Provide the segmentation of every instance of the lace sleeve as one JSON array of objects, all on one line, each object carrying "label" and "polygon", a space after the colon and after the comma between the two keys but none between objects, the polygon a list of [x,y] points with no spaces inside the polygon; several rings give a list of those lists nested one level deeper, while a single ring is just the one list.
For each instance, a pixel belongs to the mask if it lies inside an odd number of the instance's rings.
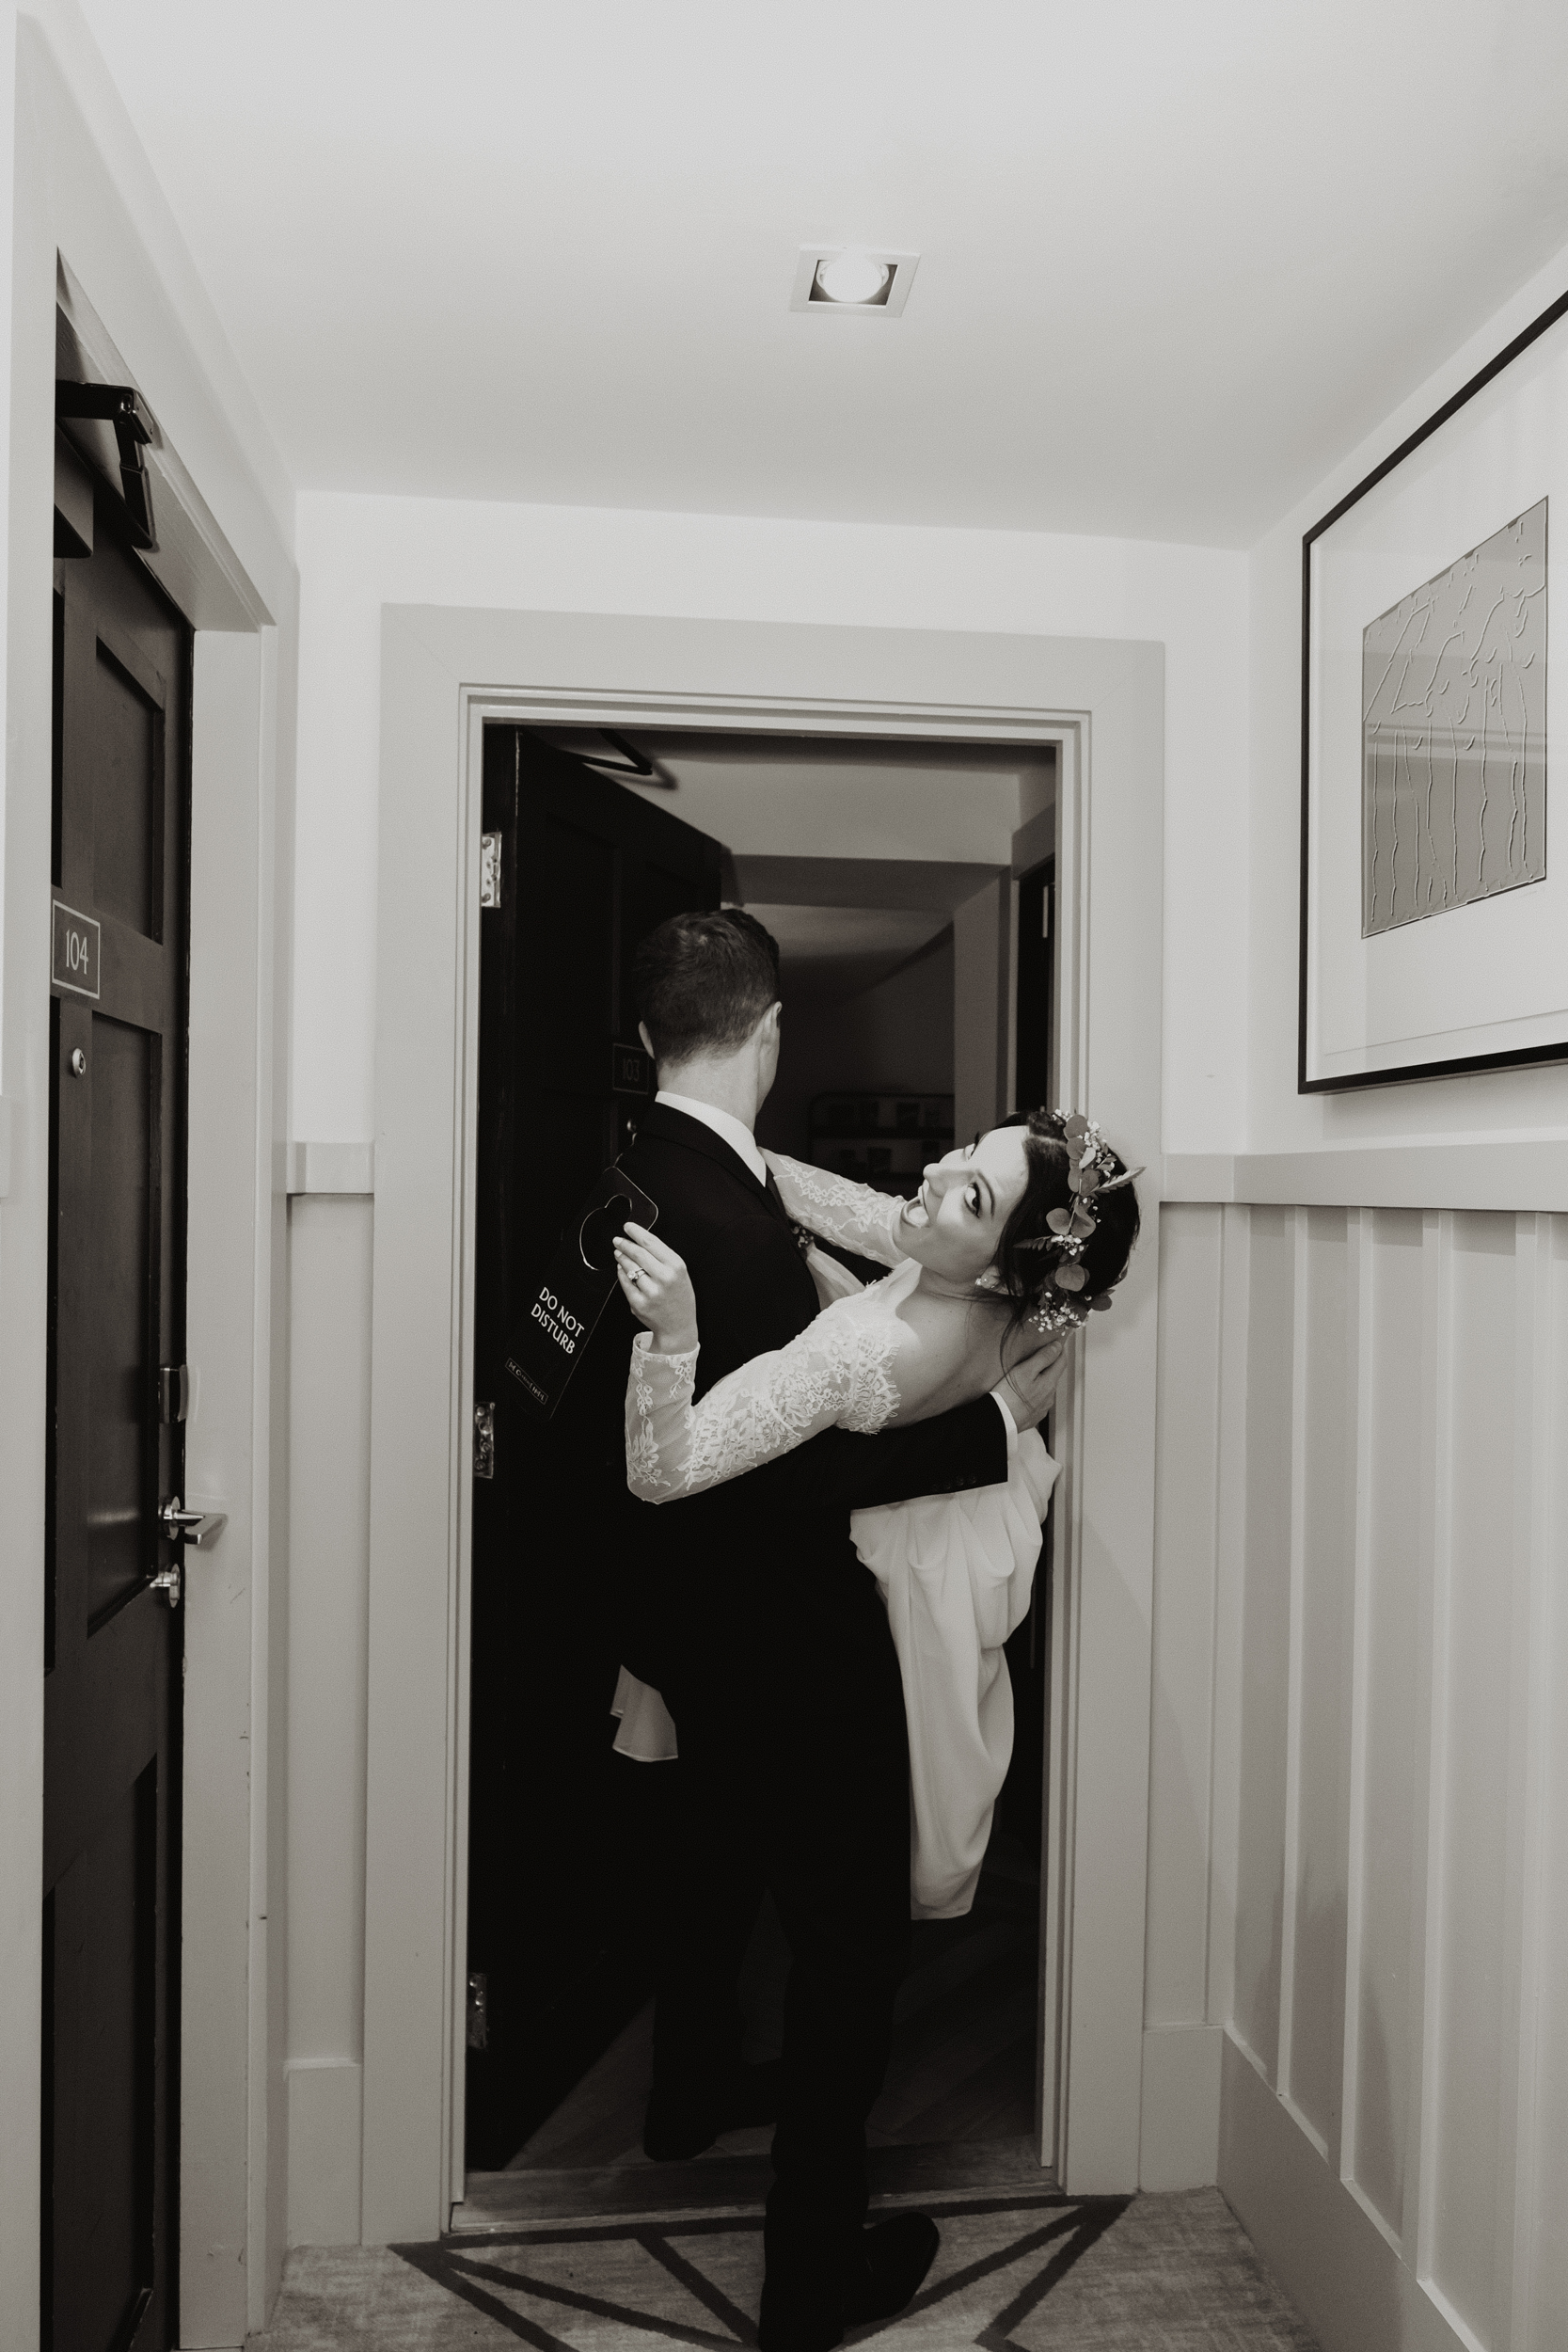
[{"label": "lace sleeve", "polygon": [[891,1421],[902,1401],[894,1375],[895,1359],[910,1334],[895,1313],[865,1314],[857,1297],[829,1308],[785,1348],[761,1355],[714,1385],[699,1405],[692,1402],[699,1350],[668,1357],[653,1352],[651,1334],[641,1333],[633,1344],[626,1404],[627,1486],[641,1500],[657,1502],[700,1492],[784,1454],[832,1425],[872,1434]]},{"label": "lace sleeve", "polygon": [[880,1263],[895,1267],[909,1256],[895,1238],[902,1202],[869,1186],[767,1150],[763,1155],[776,1180],[786,1212],[793,1220],[827,1240]]}]

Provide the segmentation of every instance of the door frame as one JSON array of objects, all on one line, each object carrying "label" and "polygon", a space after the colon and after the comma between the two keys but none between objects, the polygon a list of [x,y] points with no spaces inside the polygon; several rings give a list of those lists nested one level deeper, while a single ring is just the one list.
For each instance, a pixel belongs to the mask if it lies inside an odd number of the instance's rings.
[{"label": "door frame", "polygon": [[1152,1573],[1157,1214],[1161,1105],[1164,650],[1158,644],[386,605],[383,609],[365,1929],[362,2239],[376,2244],[439,2233],[462,2198],[472,1303],[482,740],[485,720],[1028,742],[1058,745],[1059,1040],[1063,1098],[1083,1101],[1151,1175],[1143,1194],[1147,1235],[1118,1303],[1079,1351],[1056,1422],[1063,1470],[1052,1607],[1052,1710],[1041,1988],[1041,2157],[1073,2193],[1131,2191],[1137,2180],[1141,2086]]},{"label": "door frame", "polygon": [[[201,370],[198,299],[177,268],[175,293],[144,237],[143,183],[102,119],[85,119],[71,74],[33,20],[16,26],[16,214],[9,304],[3,990],[0,1005],[0,1558],[18,1572],[0,1581],[0,1772],[8,1793],[0,1821],[7,2006],[0,2023],[0,2087],[8,2114],[38,2113],[42,1789],[42,1559],[46,1324],[51,753],[50,607],[57,306],[66,312],[91,374],[142,390],[154,416],[179,432],[149,452],[161,548],[145,562],[196,629],[193,687],[186,1351],[195,1384],[186,1451],[186,1493],[229,1512],[221,1545],[187,1577],[181,1902],[180,2293],[182,2342],[237,2347],[259,2326],[281,2268],[282,1820],[281,1675],[267,1673],[284,1624],[284,1444],[286,1266],[279,1121],[286,1111],[288,842],[298,581],[240,437],[247,427]],[[25,2344],[36,2323],[39,2239],[38,2137],[19,2128],[0,2144],[0,2292]]]}]

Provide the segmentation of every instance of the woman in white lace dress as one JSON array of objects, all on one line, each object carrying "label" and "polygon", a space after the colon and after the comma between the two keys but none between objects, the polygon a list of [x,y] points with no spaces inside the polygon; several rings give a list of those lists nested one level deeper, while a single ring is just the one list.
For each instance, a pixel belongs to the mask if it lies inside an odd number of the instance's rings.
[{"label": "woman in white lace dress", "polygon": [[[765,1154],[790,1218],[809,1232],[894,1270],[865,1289],[822,1251],[809,1254],[825,1308],[789,1346],[754,1358],[692,1403],[700,1344],[694,1295],[683,1261],[646,1230],[631,1225],[616,1249],[623,1291],[646,1330],[634,1343],[626,1403],[627,1484],[646,1502],[674,1501],[751,1470],[834,1424],[867,1433],[932,1417],[995,1389],[1012,1364],[1040,1345],[1040,1333],[1069,1335],[1093,1309],[1110,1307],[1138,1230],[1133,1174],[1082,1117],[1042,1113],[1002,1126],[927,1168],[917,1197],[905,1202],[773,1152]],[[1055,1465],[1032,1429],[1019,1436],[1006,1485],[859,1511],[850,1519],[856,1548],[885,1597],[904,1685],[911,1769],[911,1901],[916,1917],[956,1916],[970,1909],[1012,1744],[1012,1699],[1002,1645],[1026,1614]]]}]

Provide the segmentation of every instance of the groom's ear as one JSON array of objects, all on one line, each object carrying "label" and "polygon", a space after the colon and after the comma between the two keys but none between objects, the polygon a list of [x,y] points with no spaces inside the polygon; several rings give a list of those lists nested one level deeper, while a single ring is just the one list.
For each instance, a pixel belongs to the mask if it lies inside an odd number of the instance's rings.
[{"label": "groom's ear", "polygon": [[641,1020],[638,1025],[638,1033],[644,1048],[651,1058],[657,1060],[654,1045],[646,1023]]},{"label": "groom's ear", "polygon": [[752,1041],[759,1052],[765,1053],[770,1050],[776,1055],[780,1045],[780,1021],[782,1013],[782,1004],[776,1000],[759,1017],[752,1033]]}]

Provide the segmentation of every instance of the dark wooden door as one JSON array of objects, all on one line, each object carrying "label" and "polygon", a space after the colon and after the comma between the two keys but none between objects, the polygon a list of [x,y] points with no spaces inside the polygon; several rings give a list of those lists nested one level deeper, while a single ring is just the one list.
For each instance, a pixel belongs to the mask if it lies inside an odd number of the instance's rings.
[{"label": "dark wooden door", "polygon": [[176,2342],[176,2183],[180,1733],[182,1613],[151,1580],[179,1566],[179,1552],[160,1535],[159,1507],[183,1488],[181,1382],[159,1372],[183,1363],[191,630],[114,534],[113,501],[100,496],[93,554],[55,563],[55,790],[50,1127],[51,1238],[46,1560],[41,2343],[47,2352],[158,2352]]},{"label": "dark wooden door", "polygon": [[575,1207],[622,1147],[653,1089],[652,1068],[638,1049],[629,965],[638,940],[673,913],[720,904],[720,844],[519,728],[491,725],[485,733],[484,830],[499,846],[499,905],[482,914],[475,1353],[475,1401],[494,1406],[494,1474],[474,1481],[468,1954],[470,1999],[467,2161],[477,2169],[505,2165],[625,2023],[647,1991],[648,1812],[658,1804],[660,1770],[613,1757],[610,1708],[618,1668],[610,1533],[599,1523],[594,1502],[605,1486],[601,1429],[581,1407],[581,1371],[551,1424],[527,1420],[501,1365],[507,1338]]}]

